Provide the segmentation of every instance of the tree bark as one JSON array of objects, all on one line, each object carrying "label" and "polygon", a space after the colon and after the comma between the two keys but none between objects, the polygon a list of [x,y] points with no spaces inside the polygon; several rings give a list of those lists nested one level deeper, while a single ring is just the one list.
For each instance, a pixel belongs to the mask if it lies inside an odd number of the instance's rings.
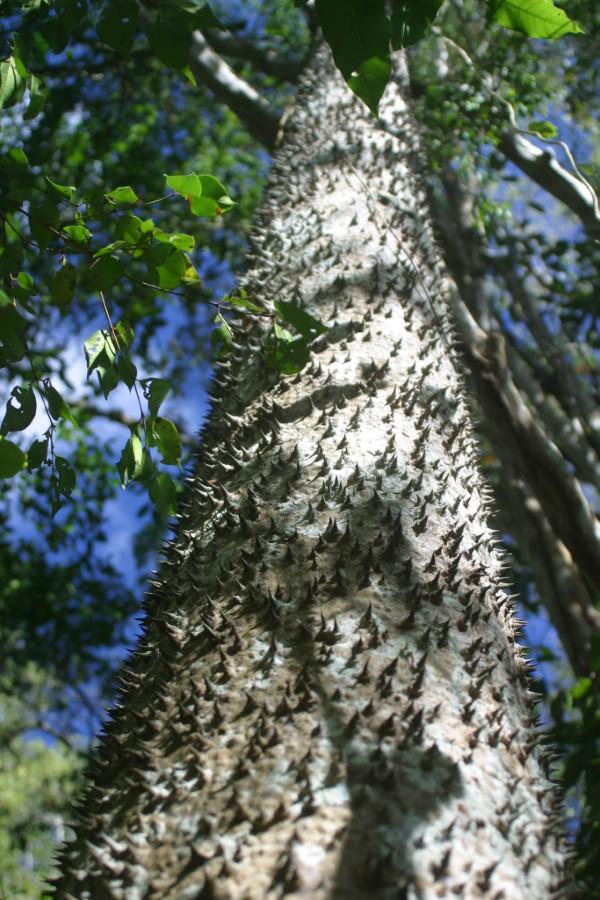
[{"label": "tree bark", "polygon": [[564,894],[564,850],[547,752],[540,740],[528,690],[528,668],[515,641],[516,627],[502,581],[502,559],[486,521],[488,501],[480,474],[449,318],[444,277],[430,231],[416,130],[398,84],[388,88],[381,113],[404,138],[390,137],[348,90],[321,50],[303,80],[279,150],[255,235],[255,253],[244,287],[263,302],[291,299],[331,328],[316,342],[312,364],[292,380],[274,376],[256,352],[263,325],[237,323],[238,349],[219,369],[215,404],[181,520],[147,604],[146,634],[123,678],[122,702],[113,713],[56,887],[58,897],[88,898],[301,898],[352,900],[443,897],[546,898]]}]

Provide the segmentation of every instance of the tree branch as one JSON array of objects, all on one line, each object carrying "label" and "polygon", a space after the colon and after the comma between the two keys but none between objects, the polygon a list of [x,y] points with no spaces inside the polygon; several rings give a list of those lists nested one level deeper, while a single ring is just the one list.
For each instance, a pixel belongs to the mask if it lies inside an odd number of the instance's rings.
[{"label": "tree branch", "polygon": [[516,387],[506,362],[504,339],[499,332],[488,335],[479,327],[456,289],[453,293],[453,306],[463,345],[481,404],[486,412],[486,428],[491,428],[495,433],[494,446],[499,453],[517,461],[521,471],[542,505],[556,535],[570,551],[580,571],[592,585],[596,582],[600,564],[600,524],[585,497],[578,481],[566,470],[562,456],[553,441],[541,430]]},{"label": "tree branch", "polygon": [[[504,501],[500,509],[520,508],[524,514],[518,517],[517,526],[519,542],[525,550],[534,570],[538,594],[542,598],[551,622],[558,634],[575,675],[587,675],[590,667],[590,647],[592,634],[600,632],[600,613],[595,609],[589,592],[584,585],[568,550],[556,536],[538,500],[506,459],[503,463],[499,489]],[[513,531],[515,523],[511,520],[510,527]]]},{"label": "tree branch", "polygon": [[514,131],[506,131],[502,137],[499,148],[504,155],[541,187],[568,207],[575,213],[589,232],[595,237],[600,236],[600,211],[598,207],[598,200],[593,191],[563,167],[551,149],[542,150],[522,135]]},{"label": "tree branch", "polygon": [[276,109],[243,79],[239,77],[229,65],[211,48],[203,35],[197,30],[193,35],[192,48],[190,56],[190,69],[196,78],[208,86],[218,99],[227,104],[231,110],[235,112],[253,137],[270,150],[274,147],[278,130],[280,117]]},{"label": "tree branch", "polygon": [[294,59],[270,49],[260,49],[254,42],[217,29],[208,28],[203,33],[210,46],[219,53],[229,55],[251,63],[260,71],[292,83],[296,82],[306,63],[304,58]]}]

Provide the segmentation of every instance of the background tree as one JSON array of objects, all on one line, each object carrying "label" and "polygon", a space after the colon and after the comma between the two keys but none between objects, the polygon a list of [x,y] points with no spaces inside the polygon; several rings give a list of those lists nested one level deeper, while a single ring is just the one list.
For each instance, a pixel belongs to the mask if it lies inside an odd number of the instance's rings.
[{"label": "background tree", "polygon": [[[593,369],[594,363],[595,322],[586,297],[586,284],[591,284],[594,272],[595,246],[592,239],[586,243],[577,232],[560,233],[559,240],[567,243],[566,249],[554,242],[559,254],[546,253],[547,239],[540,228],[532,238],[532,224],[514,228],[507,244],[507,224],[504,212],[497,213],[499,155],[477,148],[497,144],[507,132],[515,140],[510,111],[500,97],[511,100],[521,123],[528,124],[540,114],[526,110],[546,105],[545,94],[555,94],[557,55],[555,50],[547,61],[539,45],[534,58],[530,46],[520,38],[497,32],[491,40],[489,27],[482,22],[480,10],[461,3],[454,11],[451,4],[445,4],[436,23],[443,28],[445,38],[434,35],[416,49],[418,56],[413,59],[413,84],[430,137],[429,144],[434,170],[440,173],[435,189],[440,211],[438,217],[442,236],[453,230],[443,228],[449,210],[464,209],[464,244],[445,249],[460,290],[459,317],[466,347],[471,358],[480,363],[479,381],[492,397],[488,402],[488,415],[482,416],[482,423],[491,423],[507,405],[508,425],[501,436],[515,432],[510,415],[516,408],[522,414],[514,393],[499,392],[493,382],[507,383],[480,361],[488,358],[487,345],[480,342],[485,333],[506,334],[509,339],[508,366],[514,383],[514,372],[519,371],[521,380],[517,385],[535,423],[544,422],[537,448],[551,441],[560,448],[561,458],[554,457],[555,465],[545,483],[539,484],[538,465],[522,465],[520,445],[529,448],[531,427],[522,428],[513,445],[514,452],[506,453],[500,440],[492,438],[487,457],[498,485],[504,472],[504,482],[529,492],[522,503],[505,502],[504,508],[512,512],[511,534],[522,534],[526,520],[544,524],[552,514],[552,529],[558,529],[563,538],[557,544],[555,531],[529,526],[529,535],[537,535],[534,549],[526,551],[527,562],[537,559],[552,560],[552,564],[538,563],[538,578],[545,576],[551,588],[538,590],[539,602],[527,584],[527,569],[520,576],[528,603],[547,602],[554,596],[554,618],[567,620],[559,629],[565,646],[571,646],[570,655],[583,677],[591,671],[575,660],[587,659],[591,667],[595,664],[594,645],[590,637],[595,617],[590,601],[591,584],[581,586],[580,566],[585,567],[585,557],[593,552],[593,531],[586,502],[590,503],[589,485],[594,484],[595,458],[587,447],[588,426],[573,414],[571,394],[563,388],[563,402],[567,403],[567,428],[560,416],[561,405],[546,388],[548,367],[553,374],[556,367],[547,345],[539,346],[539,327],[534,331],[527,324],[532,313],[523,311],[523,300],[511,300],[508,290],[500,294],[496,286],[507,281],[506,275],[498,277],[500,246],[511,246],[505,256],[514,268],[513,291],[526,282],[522,272],[533,266],[535,270],[527,289],[536,299],[540,293],[539,280],[544,280],[541,267],[547,267],[546,283],[554,285],[545,305],[541,324],[550,322],[555,347],[587,355],[586,371],[577,371],[579,390],[595,391]],[[261,164],[256,167],[247,151],[249,139],[242,136],[232,117],[215,110],[202,119],[197,116],[198,89],[176,77],[166,80],[164,68],[153,60],[153,52],[157,52],[157,41],[150,49],[143,35],[135,39],[127,56],[121,57],[100,44],[92,27],[95,9],[91,18],[81,20],[84,27],[77,35],[77,49],[72,59],[47,59],[44,42],[37,37],[41,59],[39,75],[52,85],[52,78],[60,78],[64,91],[53,91],[40,120],[33,119],[31,140],[24,146],[31,160],[54,160],[51,175],[58,184],[78,184],[84,193],[89,178],[89,187],[100,186],[109,189],[118,184],[132,182],[140,195],[160,196],[162,186],[151,179],[152,172],[196,169],[215,172],[229,187],[231,194],[248,204],[242,222],[246,220],[255,196],[246,189],[235,189],[240,169],[252,172],[261,171]],[[242,75],[260,89],[263,103],[256,102],[256,94],[239,89],[243,84],[231,71],[220,66],[212,50],[195,35],[192,57],[198,82],[204,79],[244,117],[255,136],[264,127],[263,139],[269,144],[276,129],[277,118],[264,103],[264,98],[280,103],[274,90],[275,80],[283,74],[294,81],[303,44],[296,43],[292,66],[278,51],[303,33],[294,26],[288,27],[290,11],[277,11],[268,24],[271,30],[289,31],[283,40],[273,34],[251,42],[238,33],[205,32],[205,40],[211,40],[221,54],[225,53],[237,68],[238,75]],[[198,324],[192,330],[184,317],[170,345],[175,351],[158,360],[152,336],[160,332],[160,319],[164,314],[163,294],[149,291],[135,321],[137,354],[154,352],[145,371],[165,375],[174,387],[183,383],[188,362],[182,365],[183,351],[191,349],[203,318],[205,308],[194,302],[187,307],[184,298],[174,298]],[[558,183],[561,201],[567,199],[587,226],[593,217],[594,203],[579,182],[574,183],[545,158],[545,169],[519,134],[516,148],[526,147],[538,167],[529,169],[529,174],[542,180],[556,193]],[[98,325],[98,301],[86,305],[85,283],[79,289],[77,305],[70,308],[68,324],[72,315],[79,316],[84,338]],[[565,736],[571,741],[574,737],[579,763],[570,768],[577,775],[582,762],[586,762],[591,780],[594,771],[590,749],[593,733],[584,730],[585,744],[578,739],[576,722],[566,722]],[[49,360],[58,373],[57,355],[45,336],[46,322],[56,335],[56,323],[40,318],[32,324],[42,330],[38,342],[30,332],[28,337],[33,347],[41,346],[40,358]],[[590,59],[586,38],[578,40],[565,64],[573,84],[580,84],[576,65],[586,66]],[[225,255],[233,261],[239,259],[241,247],[228,228],[218,228],[215,235]],[[570,703],[584,703],[593,710],[593,681],[582,680],[578,685]],[[582,4],[576,11],[593,37],[595,11]],[[77,417],[85,422],[84,405],[97,416],[103,412],[100,402],[78,401]],[[174,115],[179,109],[186,133],[178,132],[177,141],[164,139],[173,132]],[[571,290],[560,265],[567,255],[570,259],[569,270],[578,273]],[[214,146],[224,144],[231,156],[231,172],[222,156],[216,164]],[[187,149],[195,144],[204,148],[200,157],[183,164]],[[94,172],[84,164],[92,142],[97,160]],[[564,540],[565,524],[571,520],[584,526],[570,532],[570,544]],[[592,95],[585,110],[585,126],[590,127],[595,102]],[[174,165],[163,165],[155,150],[157,142]],[[85,439],[97,446],[98,438],[92,432],[93,422],[85,432]],[[573,475],[584,485],[587,499],[583,505]],[[447,69],[432,71],[430,59],[445,61]],[[73,631],[74,657],[85,660]],[[31,487],[26,494],[29,507],[39,505]],[[138,181],[141,161],[148,176],[144,187]],[[127,420],[127,415],[113,408],[110,419]],[[37,625],[38,633],[51,622],[51,607],[47,619]],[[93,508],[89,502],[81,505],[80,517]],[[578,564],[573,564],[573,547],[579,543]],[[29,18],[31,33],[35,34],[39,20]],[[215,280],[199,266],[208,286]],[[566,108],[572,110],[575,104],[565,92]],[[455,137],[456,147],[447,140],[450,126]],[[457,159],[459,154],[463,163],[460,169],[447,158]],[[161,224],[168,230],[167,213],[161,213]],[[144,105],[146,76],[150,101]],[[209,142],[215,127],[219,129],[217,141]],[[525,219],[525,209],[521,203],[516,214]],[[502,362],[502,354],[491,353],[489,358]],[[518,509],[527,509],[529,518],[514,513]],[[462,54],[447,40],[454,36]],[[186,104],[193,104],[194,115],[186,114]],[[239,12],[231,8],[231,18],[241,20]],[[558,123],[567,129],[562,109]],[[549,543],[540,543],[540,535],[546,533]],[[118,175],[110,179],[111,166],[115,166]],[[71,512],[65,510],[58,513],[58,521]],[[36,13],[43,17],[47,11],[41,6]],[[569,370],[581,369],[581,362],[576,362]],[[209,95],[204,93],[203,100],[208,110]],[[119,297],[112,299],[120,313]],[[102,115],[94,116],[95,108],[102,108]],[[36,265],[44,265],[43,258],[34,260]],[[507,72],[511,72],[511,84],[506,83]],[[135,316],[129,303],[127,316]],[[489,348],[503,347],[497,340]],[[557,311],[562,303],[565,308],[559,317]],[[537,508],[542,510],[542,517],[535,518]],[[159,361],[169,366],[159,371]],[[245,3],[243,13],[248,19],[248,7]],[[245,98],[245,106],[239,104],[240,95]],[[180,217],[184,209],[180,205],[176,214]],[[569,297],[568,303],[559,301],[559,297]],[[548,482],[554,490],[548,498]],[[553,546],[556,552],[549,556],[548,548]],[[545,418],[541,418],[540,403],[545,411]],[[538,286],[533,290],[531,283],[534,277]],[[535,389],[541,378],[543,390]],[[189,230],[179,223],[176,230]],[[85,39],[80,41],[79,36],[86,29]],[[505,174],[514,179],[514,169]],[[202,145],[201,135],[210,139]],[[574,459],[579,460],[579,468],[574,468]],[[19,13],[19,4],[14,4],[15,13]],[[73,124],[78,122],[80,126],[73,132]],[[19,24],[16,20],[9,20],[9,25]],[[169,306],[170,321],[175,318]],[[465,305],[472,317],[465,316]],[[529,485],[533,477],[536,490]],[[162,40],[168,42],[163,28]],[[191,48],[183,43],[186,54]],[[157,96],[165,99],[155,104]],[[577,115],[583,114],[580,103]],[[135,93],[129,86],[136,83]],[[140,65],[145,65],[141,78]],[[532,202],[540,203],[539,195]],[[80,438],[80,448],[86,443]],[[521,536],[521,548],[526,547]],[[171,35],[171,44],[177,43]],[[520,359],[520,369],[515,368]]]}]

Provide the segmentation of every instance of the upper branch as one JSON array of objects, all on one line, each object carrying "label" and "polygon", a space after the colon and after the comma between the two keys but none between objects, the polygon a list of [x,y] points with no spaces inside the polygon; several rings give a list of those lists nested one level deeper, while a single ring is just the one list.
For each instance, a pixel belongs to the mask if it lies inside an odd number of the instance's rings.
[{"label": "upper branch", "polygon": [[540,186],[566,205],[578,216],[587,230],[595,236],[600,235],[600,212],[597,198],[591,189],[564,168],[550,149],[542,150],[516,131],[506,131],[500,141],[499,148],[504,155]]},{"label": "upper branch", "polygon": [[240,118],[252,136],[268,149],[274,148],[279,125],[280,116],[274,107],[243,79],[211,48],[203,35],[197,31],[193,35],[192,50],[190,56],[190,67],[194,75],[211,89],[217,98],[227,104]]},{"label": "upper branch", "polygon": [[305,66],[306,60],[302,58],[293,59],[286,55],[282,55],[271,49],[261,49],[253,42],[224,31],[209,28],[203,32],[204,36],[213,49],[220,53],[230,55],[253,64],[259,70],[268,75],[272,75],[285,81],[295,82]]}]

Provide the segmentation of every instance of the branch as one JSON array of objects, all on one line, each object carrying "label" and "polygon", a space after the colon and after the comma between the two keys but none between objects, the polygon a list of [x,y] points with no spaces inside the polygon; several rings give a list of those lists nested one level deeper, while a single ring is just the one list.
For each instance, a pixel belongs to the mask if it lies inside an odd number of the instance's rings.
[{"label": "branch", "polygon": [[534,570],[538,593],[559,636],[574,673],[579,676],[588,674],[591,663],[590,654],[591,638],[596,633],[600,633],[600,612],[596,609],[567,548],[556,537],[539,501],[531,492],[527,484],[505,462],[502,466],[500,483],[497,488],[503,496],[502,509],[520,508],[524,513],[516,519],[511,518],[509,525],[511,530],[517,527],[519,542],[525,550]]},{"label": "branch", "polygon": [[227,104],[232,111],[236,113],[253,137],[270,150],[275,146],[280,117],[275,108],[250,85],[236,74],[233,70],[209,45],[201,33],[197,31],[193,33],[192,50],[190,56],[190,68],[195,77],[209,87],[218,99]]},{"label": "branch", "polygon": [[231,33],[209,28],[202,33],[212,48],[219,53],[226,54],[251,63],[262,72],[292,83],[296,82],[304,67],[306,62],[305,58],[292,59],[271,49],[260,49],[254,42],[235,36]]},{"label": "branch", "polygon": [[553,400],[548,396],[520,351],[519,347],[508,345],[507,350],[509,365],[521,393],[525,394],[566,459],[575,467],[578,477],[592,484],[600,484],[600,463],[597,455],[587,441],[586,430],[578,418],[569,418],[557,397]]},{"label": "branch", "polygon": [[556,535],[569,550],[580,572],[594,585],[600,568],[600,524],[584,495],[577,479],[568,472],[559,450],[554,443],[541,429],[533,417],[516,386],[507,365],[504,339],[500,333],[487,334],[480,328],[456,290],[452,294],[455,317],[480,401],[486,413],[486,429],[493,429],[495,436],[493,443],[499,455],[515,461],[540,502]]},{"label": "branch", "polygon": [[579,218],[587,230],[596,238],[600,235],[600,212],[596,195],[584,182],[567,171],[560,163],[552,149],[542,150],[522,135],[514,131],[506,131],[502,137],[499,148],[504,155],[541,187],[572,210]]}]

